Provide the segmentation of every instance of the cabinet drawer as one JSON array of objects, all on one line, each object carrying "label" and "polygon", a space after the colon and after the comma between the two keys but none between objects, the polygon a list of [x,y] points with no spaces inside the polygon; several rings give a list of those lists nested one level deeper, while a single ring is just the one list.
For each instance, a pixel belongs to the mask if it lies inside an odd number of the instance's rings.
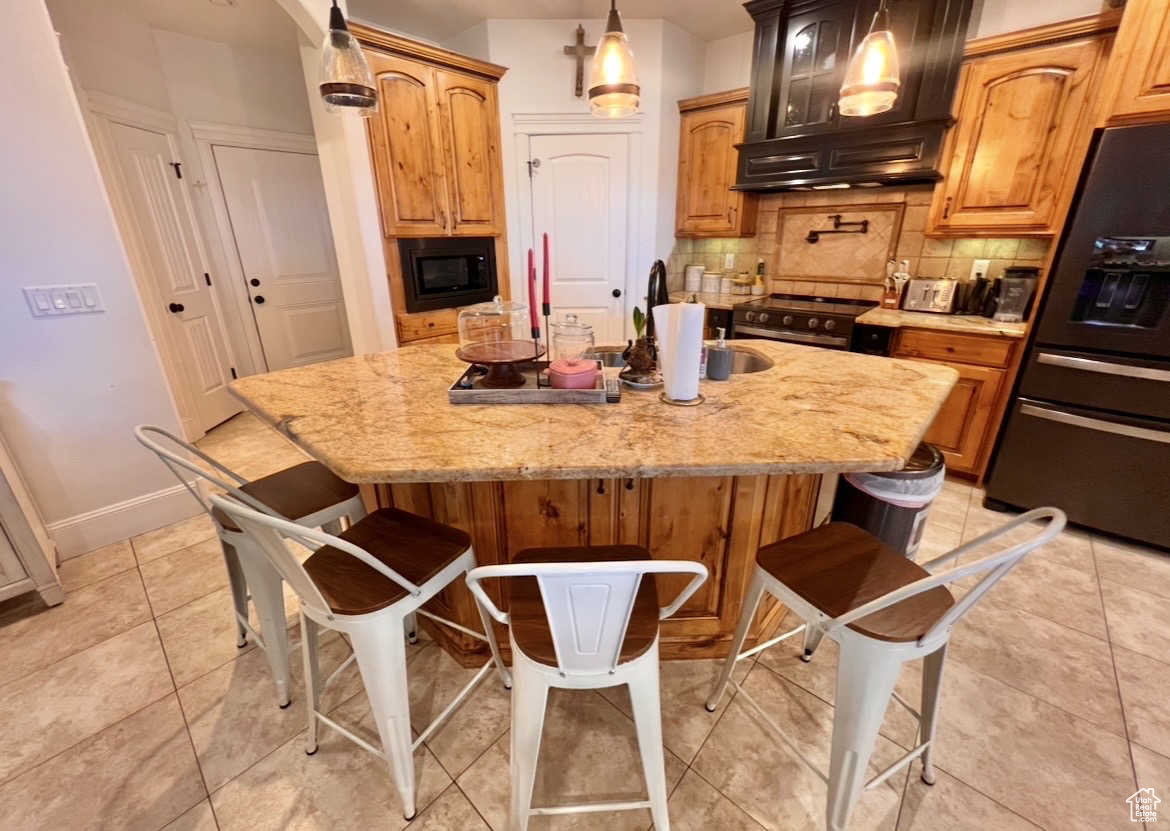
[{"label": "cabinet drawer", "polygon": [[995,367],[1007,367],[1016,341],[1008,338],[961,334],[909,329],[903,329],[899,332],[894,353],[894,357],[908,357],[960,362]]},{"label": "cabinet drawer", "polygon": [[413,313],[400,313],[397,317],[397,322],[399,341],[403,343],[457,332],[457,321],[458,313],[456,309],[441,309],[429,312]]}]

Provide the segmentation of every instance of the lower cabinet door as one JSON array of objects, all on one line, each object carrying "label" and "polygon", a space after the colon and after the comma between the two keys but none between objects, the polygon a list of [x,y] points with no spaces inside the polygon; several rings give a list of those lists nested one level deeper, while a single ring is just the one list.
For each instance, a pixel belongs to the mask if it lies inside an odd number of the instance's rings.
[{"label": "lower cabinet door", "polygon": [[979,473],[988,440],[986,433],[1005,375],[1002,369],[947,363],[959,372],[959,380],[923,439],[940,449],[945,456],[948,469],[966,473]]}]

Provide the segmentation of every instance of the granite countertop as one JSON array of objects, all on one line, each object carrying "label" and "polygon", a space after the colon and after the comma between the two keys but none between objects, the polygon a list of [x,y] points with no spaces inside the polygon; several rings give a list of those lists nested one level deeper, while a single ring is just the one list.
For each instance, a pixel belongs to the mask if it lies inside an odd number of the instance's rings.
[{"label": "granite countertop", "polygon": [[1026,323],[999,322],[987,317],[971,315],[951,315],[876,307],[855,318],[858,323],[895,328],[917,328],[1021,338],[1025,336],[1027,328]]},{"label": "granite countertop", "polygon": [[769,341],[737,341],[775,360],[775,367],[758,373],[734,375],[726,382],[702,381],[705,404],[681,408],[660,402],[657,391],[636,391],[623,386],[621,403],[584,405],[455,405],[448,402],[447,389],[465,369],[451,345],[425,344],[247,377],[231,383],[230,388],[245,404],[346,480],[357,483],[805,473],[895,470],[904,466],[958,378],[955,370],[940,364],[892,359]]},{"label": "granite countertop", "polygon": [[748,295],[737,295],[717,293],[675,291],[669,293],[669,298],[672,303],[687,302],[691,296],[695,296],[699,302],[710,308],[729,310],[738,304],[753,299]]}]

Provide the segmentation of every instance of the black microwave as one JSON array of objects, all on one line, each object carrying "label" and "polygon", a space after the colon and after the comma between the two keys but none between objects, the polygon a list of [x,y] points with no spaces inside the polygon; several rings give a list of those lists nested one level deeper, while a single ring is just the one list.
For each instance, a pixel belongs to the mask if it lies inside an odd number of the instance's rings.
[{"label": "black microwave", "polygon": [[408,312],[419,312],[489,301],[498,293],[494,237],[443,237],[437,238],[399,239],[398,244],[404,285],[405,303]]}]

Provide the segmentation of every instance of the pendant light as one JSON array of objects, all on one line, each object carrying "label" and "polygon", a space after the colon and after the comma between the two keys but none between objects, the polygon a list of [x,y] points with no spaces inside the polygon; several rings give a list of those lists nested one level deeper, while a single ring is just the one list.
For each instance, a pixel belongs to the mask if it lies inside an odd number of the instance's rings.
[{"label": "pendant light", "polygon": [[635,114],[638,110],[640,91],[633,54],[622,27],[620,15],[616,8],[616,0],[611,0],[611,9],[608,16],[605,33],[597,47],[592,64],[588,94],[592,113],[598,117],[619,118]]},{"label": "pendant light", "polygon": [[853,56],[847,68],[840,92],[838,107],[840,114],[848,116],[870,116],[890,110],[896,101],[900,84],[899,61],[893,33],[890,27],[886,0],[882,0],[872,20],[868,33]]},{"label": "pendant light", "polygon": [[377,97],[371,72],[358,42],[350,33],[337,0],[333,0],[330,16],[329,30],[324,39],[319,89],[327,110],[334,112],[356,112],[363,117],[370,117],[377,107]]}]

